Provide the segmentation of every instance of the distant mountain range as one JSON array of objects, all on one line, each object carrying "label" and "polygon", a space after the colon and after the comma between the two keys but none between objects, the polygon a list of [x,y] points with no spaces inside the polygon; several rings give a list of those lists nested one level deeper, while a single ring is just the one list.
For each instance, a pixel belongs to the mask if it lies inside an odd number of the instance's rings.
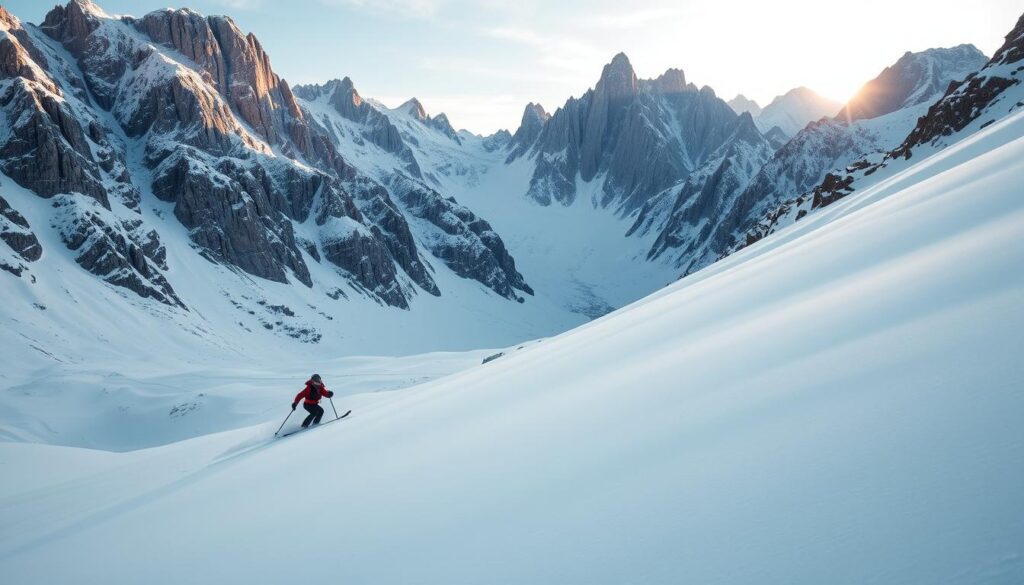
[{"label": "distant mountain range", "polygon": [[[619,53],[604,67],[593,88],[548,113],[540,104],[527,104],[519,128],[485,137],[457,130],[444,113],[432,115],[415,97],[393,110],[362,96],[349,78],[293,88],[276,74],[259,40],[227,18],[168,8],[137,17],[111,17],[90,0],[75,0],[55,8],[35,27],[0,9],[0,265],[4,289],[20,290],[18,312],[39,303],[53,313],[72,310],[85,289],[100,303],[113,303],[148,323],[174,322],[212,344],[240,335],[312,346],[326,336],[350,335],[353,344],[402,334],[404,319],[434,336],[448,323],[473,332],[473,345],[548,334],[611,310],[701,268],[827,203],[904,158],[964,136],[980,118],[1003,116],[1019,81],[1014,39],[990,62],[971,45],[906,54],[872,80],[847,104],[834,103],[805,88],[795,88],[763,108],[740,95],[728,102],[674,68],[653,79],[639,79],[626,55]],[[24,323],[23,335],[44,336],[45,320]],[[403,348],[429,347],[428,341],[405,335]],[[70,288],[61,280],[71,272],[90,275]],[[387,323],[371,333],[367,323]]]}]

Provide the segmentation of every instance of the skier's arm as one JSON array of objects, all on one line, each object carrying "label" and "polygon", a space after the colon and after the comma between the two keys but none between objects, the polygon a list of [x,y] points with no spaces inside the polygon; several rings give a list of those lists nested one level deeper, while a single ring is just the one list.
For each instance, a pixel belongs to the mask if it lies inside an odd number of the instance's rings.
[{"label": "skier's arm", "polygon": [[303,397],[306,393],[306,389],[303,389],[296,395],[294,400],[293,401],[293,407],[298,405],[298,404]]},{"label": "skier's arm", "polygon": [[334,393],[326,388],[326,386],[322,386],[322,392],[324,396],[329,397],[333,397]]}]

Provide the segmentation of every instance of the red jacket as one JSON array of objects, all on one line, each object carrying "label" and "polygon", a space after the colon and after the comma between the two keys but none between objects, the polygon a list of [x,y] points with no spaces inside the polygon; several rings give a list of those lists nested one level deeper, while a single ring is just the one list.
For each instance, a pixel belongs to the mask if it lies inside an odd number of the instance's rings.
[{"label": "red jacket", "polygon": [[306,382],[305,388],[297,394],[293,402],[296,406],[303,397],[306,404],[315,404],[319,402],[322,397],[333,397],[334,392],[329,391],[322,383],[318,389],[313,385],[311,380]]}]

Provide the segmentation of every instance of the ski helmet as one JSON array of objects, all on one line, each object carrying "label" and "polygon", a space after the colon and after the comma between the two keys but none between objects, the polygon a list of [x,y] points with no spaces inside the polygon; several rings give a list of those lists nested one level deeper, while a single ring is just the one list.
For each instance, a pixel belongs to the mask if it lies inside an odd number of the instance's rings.
[{"label": "ski helmet", "polygon": [[311,380],[317,382],[321,382],[322,380],[320,375],[318,374],[314,374],[311,376]]}]

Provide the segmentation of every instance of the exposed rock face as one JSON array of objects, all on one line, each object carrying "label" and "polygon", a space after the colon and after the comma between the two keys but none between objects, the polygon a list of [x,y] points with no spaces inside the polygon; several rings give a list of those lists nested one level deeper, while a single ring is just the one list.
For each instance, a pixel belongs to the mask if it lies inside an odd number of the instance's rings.
[{"label": "exposed rock face", "polygon": [[779,127],[775,126],[765,133],[765,136],[773,146],[774,148],[778,149],[785,145],[790,139]]},{"label": "exposed rock face", "polygon": [[988,59],[974,45],[960,45],[952,48],[931,49],[918,53],[906,52],[896,63],[882,71],[877,77],[864,85],[836,117],[840,120],[847,121],[875,118],[901,109],[933,101],[935,95],[944,92],[952,81],[962,80],[982,67]]},{"label": "exposed rock face", "polygon": [[[404,142],[398,129],[384,114],[361,98],[351,79],[347,77],[342,80],[332,80],[323,85],[296,86],[293,94],[307,102],[325,104],[346,119],[356,123],[358,129],[354,136],[346,134],[337,138],[341,139],[365,139],[385,151],[396,155],[405,162],[405,169],[415,177],[421,177],[421,171],[411,149]],[[323,126],[330,128],[331,124],[320,121]],[[341,133],[344,129],[332,129]]]},{"label": "exposed rock face", "polygon": [[[992,110],[995,103],[1007,89],[1021,83],[1023,66],[1018,65],[1024,58],[1024,15],[1022,15],[1013,30],[1006,36],[1005,41],[981,71],[971,75],[960,84],[951,84],[943,98],[932,106],[900,147],[892,153],[893,158],[898,157],[910,158],[914,147],[928,143],[934,143],[940,138],[960,131],[973,121]],[[1021,106],[1017,103],[1010,103],[1009,109]],[[1006,113],[1001,110],[996,116]]]},{"label": "exposed rock face", "polygon": [[757,128],[750,114],[746,113],[737,118],[725,143],[713,154],[677,188],[672,189],[649,201],[641,211],[629,233],[656,231],[658,235],[648,255],[650,259],[668,256],[687,274],[712,262],[733,240],[733,234],[761,201],[746,193],[745,189],[757,172],[772,155],[774,148]]},{"label": "exposed rock face", "polygon": [[431,227],[421,231],[427,248],[458,275],[478,281],[500,295],[510,299],[519,299],[516,290],[532,295],[533,291],[516,269],[514,260],[506,249],[504,243],[487,222],[451,198],[445,199],[440,194],[424,185],[408,179],[396,177],[391,186],[404,207],[409,213]]},{"label": "exposed rock face", "polygon": [[235,113],[263,139],[270,144],[294,143],[301,153],[309,152],[308,128],[287,84],[272,71],[269,58],[254,35],[244,35],[230,17],[206,17],[189,10],[166,10],[152,12],[139,20],[129,20],[133,25],[155,42],[175,49],[199,65],[205,77],[222,95]]},{"label": "exposed rock face", "polygon": [[189,229],[192,240],[209,252],[216,259],[238,267],[252,274],[280,282],[287,282],[285,268],[291,269],[299,281],[310,287],[311,281],[308,269],[298,250],[291,224],[261,210],[274,210],[275,206],[269,199],[285,197],[281,192],[264,190],[265,183],[253,179],[244,184],[232,177],[246,178],[246,172],[225,158],[216,168],[179,153],[164,161],[157,170],[152,192],[159,198],[175,202],[174,215]]},{"label": "exposed rock face", "polygon": [[[420,172],[414,155],[387,116],[361,98],[349,79],[300,89],[308,102],[316,101],[349,123],[359,134],[338,134],[346,128],[315,119],[271,68],[269,59],[255,36],[243,34],[229,17],[206,17],[189,10],[160,10],[138,18],[111,19],[87,0],[75,0],[50,12],[40,29],[75,58],[73,65],[63,66],[64,53],[54,53],[66,79],[81,79],[81,84],[66,88],[84,100],[80,105],[38,109],[34,123],[19,130],[32,135],[1,152],[0,166],[19,182],[45,196],[77,191],[93,197],[108,209],[112,174],[131,183],[124,162],[125,145],[108,143],[106,130],[98,123],[85,128],[74,122],[91,116],[90,96],[114,117],[129,139],[141,143],[142,163],[151,169],[153,194],[174,204],[174,213],[207,259],[282,283],[292,278],[308,286],[314,285],[306,259],[331,262],[343,270],[357,288],[387,304],[406,308],[416,285],[432,295],[441,294],[422,257],[406,219],[384,186],[344,161],[337,148],[351,140],[367,142],[406,161],[404,172],[418,178]],[[14,147],[53,155],[56,178],[32,176],[38,169],[16,167],[23,153]],[[0,60],[22,86],[37,73],[18,62],[28,51],[12,45]],[[460,142],[445,116],[429,118],[415,100],[408,105],[425,127]],[[85,249],[80,236],[110,217],[95,214],[74,222],[65,240]],[[129,238],[108,224],[107,247],[130,259]],[[314,216],[320,240],[296,237],[294,226]],[[10,91],[2,103],[20,110],[37,101]],[[135,262],[132,267],[158,291],[162,286],[143,263]],[[151,291],[143,295],[173,303],[178,301],[169,287],[159,295]],[[84,251],[79,262],[90,270],[102,268]],[[139,283],[121,278],[115,283],[140,291]]]},{"label": "exposed rock face", "polygon": [[[381,241],[396,263],[419,287],[434,296],[440,296],[441,292],[433,279],[426,263],[422,260],[409,225],[405,217],[398,208],[385,187],[367,178],[361,178],[347,184],[347,188],[357,202],[364,224],[368,225],[372,234]],[[332,217],[341,217],[334,212],[340,199],[335,197],[324,200]],[[374,283],[375,287],[389,287],[389,282]],[[316,223],[323,225],[319,215]]]},{"label": "exposed rock face", "polygon": [[1024,18],[1023,14],[1002,46],[980,71],[971,74],[962,81],[951,83],[943,95],[929,107],[899,146],[887,152],[872,154],[848,164],[845,168],[826,173],[823,179],[810,190],[788,198],[767,209],[723,255],[727,255],[752,244],[783,227],[803,218],[813,211],[832,204],[866,185],[883,179],[891,174],[890,164],[900,159],[910,159],[917,150],[933,151],[949,145],[1024,106],[1024,86],[1020,83],[1024,68]]},{"label": "exposed rock face", "polygon": [[788,136],[793,136],[811,122],[826,117],[831,117],[841,108],[842,104],[820,95],[806,87],[800,87],[790,90],[785,94],[777,97],[767,106],[762,111],[755,120],[758,126],[763,132],[767,132],[774,127],[778,127]]},{"label": "exposed rock face", "polygon": [[394,110],[402,113],[445,136],[460,146],[462,142],[457,133],[451,125],[445,113],[441,113],[433,117],[429,116],[422,104],[417,98],[413,97]]},{"label": "exposed rock face", "polygon": [[58,212],[54,219],[54,224],[68,248],[77,253],[76,260],[82,267],[110,284],[128,289],[145,298],[153,298],[163,303],[185,308],[161,270],[166,270],[165,259],[166,253],[155,231],[147,230],[141,220],[122,220],[93,200],[77,195],[59,195],[54,199]]},{"label": "exposed rock face", "polygon": [[[501,239],[485,221],[426,183],[426,179],[436,179],[432,172],[454,175],[467,174],[459,180],[471,180],[473,170],[460,166],[464,153],[446,132],[440,130],[430,121],[445,120],[441,115],[432,119],[415,99],[392,111],[366,101],[353,108],[349,83],[330,82],[325,86],[298,87],[296,93],[311,119],[315,119],[340,141],[353,136],[365,136],[383,115],[412,157],[417,153],[435,165],[427,177],[419,177],[388,166],[390,159],[371,148],[352,149],[357,164],[364,161],[372,176],[343,183],[362,213],[363,223],[370,231],[356,229],[351,222],[330,221],[348,240],[363,241],[370,235],[381,238],[401,269],[423,289],[435,295],[441,294],[431,276],[432,270],[418,255],[413,233],[404,220],[408,217],[421,244],[460,277],[478,281],[498,294],[510,299],[518,299],[517,290],[530,292]],[[512,137],[506,130],[481,140],[484,151],[493,152],[503,147]],[[366,289],[375,289],[379,275],[346,266],[346,270],[366,275],[361,284]],[[329,250],[326,258],[334,262],[347,262]],[[344,96],[343,107],[336,107],[339,90]],[[384,153],[386,146],[370,142]]]},{"label": "exposed rock face", "polygon": [[[4,78],[0,81],[0,105],[5,120],[14,120],[0,145],[0,168],[17,183],[43,197],[55,199],[55,224],[68,248],[77,253],[76,260],[85,269],[113,284],[170,305],[183,306],[162,273],[164,250],[155,231],[145,229],[140,219],[122,219],[111,211],[112,201],[124,206],[129,214],[138,212],[139,196],[128,174],[122,152],[105,127],[80,99],[80,87],[61,88],[46,68],[68,72],[55,55],[45,56],[49,48],[37,45],[30,34],[7,11],[0,11],[0,25],[4,33],[0,41]],[[33,261],[41,258],[41,246],[25,220],[3,200],[3,239],[22,259]],[[60,12],[68,15],[67,30],[91,31],[89,19],[99,9],[85,1],[72,3]]]},{"label": "exposed rock face", "polygon": [[556,201],[568,205],[575,199],[577,178],[584,182],[602,179],[600,204],[626,214],[640,208],[650,197],[683,180],[726,141],[737,116],[710,88],[698,89],[687,81],[680,70],[670,70],[655,80],[638,80],[626,56],[620,53],[604,69],[597,85],[580,98],[572,98],[544,124],[535,144],[527,152],[538,162],[527,194],[544,205]]},{"label": "exposed rock face", "polygon": [[18,183],[44,197],[66,192],[81,192],[109,207],[108,190],[103,184],[104,178],[117,185],[115,189],[129,207],[137,206],[138,194],[127,177],[123,162],[109,140],[107,131],[96,119],[81,111],[72,111],[73,96],[65,96],[44,68],[50,65],[16,18],[0,8],[0,30],[7,32],[0,39],[0,107],[10,124],[10,131],[0,139],[0,169]]},{"label": "exposed rock face", "polygon": [[511,161],[523,155],[535,144],[550,116],[541,105],[531,102],[525,107],[519,128],[511,138],[510,146],[510,153],[507,160]]},{"label": "exposed rock face", "polygon": [[445,113],[441,113],[436,116],[428,119],[425,123],[430,127],[440,132],[458,144],[461,144],[461,140],[455,130],[450,123]]},{"label": "exposed rock face", "polygon": [[487,152],[492,152],[510,147],[509,146],[512,140],[513,136],[507,129],[502,129],[489,136],[485,137],[483,142],[484,148]]},{"label": "exposed rock face", "polygon": [[17,210],[13,209],[6,199],[0,196],[0,238],[9,248],[13,254],[0,253],[0,268],[18,276],[27,268],[21,261],[32,262],[36,261],[42,256],[42,248],[29,223]]}]

